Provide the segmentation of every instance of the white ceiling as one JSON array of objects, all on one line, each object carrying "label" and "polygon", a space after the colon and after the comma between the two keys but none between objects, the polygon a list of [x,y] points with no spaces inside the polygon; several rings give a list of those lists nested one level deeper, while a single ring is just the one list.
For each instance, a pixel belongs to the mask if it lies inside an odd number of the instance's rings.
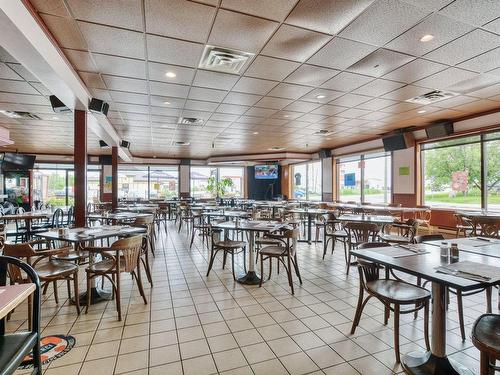
[{"label": "white ceiling", "polygon": [[[137,156],[205,158],[216,155],[267,152],[272,146],[284,146],[288,151],[313,152],[324,146],[331,148],[366,139],[397,128],[423,124],[439,118],[458,118],[500,107],[500,1],[440,0],[358,0],[207,0],[203,1],[165,0],[30,0],[63,51],[93,95],[110,103],[109,119],[123,138],[132,141],[131,152]],[[46,116],[35,124],[19,124],[2,117],[0,122],[8,124],[19,147],[66,150],[72,142],[71,118],[53,121],[43,87],[4,52],[0,69],[0,108],[18,105]],[[197,69],[205,44],[254,53],[255,57],[244,66],[241,76]],[[423,108],[404,101],[434,89],[453,90],[462,95]],[[202,127],[191,128],[177,123],[178,116],[203,118],[206,122]],[[433,34],[434,40],[424,43],[419,40],[425,34]],[[323,129],[333,132],[327,137],[312,134]],[[52,134],[41,143],[35,139],[46,133]],[[175,141],[189,141],[190,146],[175,146]],[[165,72],[175,72],[176,78],[166,78]]]}]

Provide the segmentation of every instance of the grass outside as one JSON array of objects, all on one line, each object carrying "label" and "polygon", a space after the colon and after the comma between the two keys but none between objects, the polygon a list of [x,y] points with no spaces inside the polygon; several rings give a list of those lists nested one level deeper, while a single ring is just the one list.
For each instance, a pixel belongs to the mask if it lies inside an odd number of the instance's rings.
[{"label": "grass outside", "polygon": [[[481,199],[480,195],[476,194],[462,195],[458,195],[454,197],[450,196],[447,192],[441,193],[432,193],[426,192],[425,197],[425,202],[442,203],[467,204],[481,204]],[[500,204],[500,195],[488,195],[488,204]]]}]

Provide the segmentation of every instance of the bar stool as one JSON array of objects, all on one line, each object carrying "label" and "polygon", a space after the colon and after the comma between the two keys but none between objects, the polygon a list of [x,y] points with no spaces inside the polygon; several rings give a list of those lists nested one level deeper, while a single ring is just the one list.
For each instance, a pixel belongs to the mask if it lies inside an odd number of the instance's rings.
[{"label": "bar stool", "polygon": [[500,315],[494,314],[483,314],[475,321],[471,334],[472,343],[480,352],[480,375],[491,375],[496,371],[500,371],[500,367],[496,365],[495,361],[500,359]]}]

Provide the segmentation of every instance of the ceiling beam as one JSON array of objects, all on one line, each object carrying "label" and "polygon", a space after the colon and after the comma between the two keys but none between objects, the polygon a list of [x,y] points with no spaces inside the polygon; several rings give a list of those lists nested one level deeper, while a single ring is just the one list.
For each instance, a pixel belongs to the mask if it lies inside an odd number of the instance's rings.
[{"label": "ceiling beam", "polygon": [[[88,110],[91,94],[61,50],[52,36],[29,3],[24,1],[0,0],[0,45],[39,80],[51,93],[55,95],[71,110]],[[121,138],[106,116],[92,113],[88,113],[88,123],[89,129],[111,146],[119,146]],[[128,149],[119,148],[119,157],[126,162],[131,162],[133,157]]]}]

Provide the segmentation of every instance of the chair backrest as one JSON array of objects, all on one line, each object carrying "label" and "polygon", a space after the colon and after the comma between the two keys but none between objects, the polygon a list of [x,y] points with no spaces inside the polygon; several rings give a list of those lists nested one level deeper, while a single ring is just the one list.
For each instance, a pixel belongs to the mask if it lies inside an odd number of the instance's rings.
[{"label": "chair backrest", "polygon": [[485,237],[500,238],[500,220],[496,218],[483,217],[473,221],[479,228],[480,235]]},{"label": "chair backrest", "polygon": [[428,222],[430,222],[432,213],[431,208],[430,206],[418,205],[415,207],[420,209],[422,210],[418,210],[415,215],[417,219]]},{"label": "chair backrest", "polygon": [[62,209],[60,208],[59,208],[55,210],[52,217],[52,227],[54,228],[58,228],[64,226],[64,213]]},{"label": "chair backrest", "polygon": [[74,206],[70,206],[68,210],[66,224],[68,226],[72,225],[74,217]]},{"label": "chair backrest", "polygon": [[[30,243],[15,243],[17,244],[9,243],[4,243],[3,255],[24,260],[27,264],[32,265],[31,258],[37,255],[36,254]],[[20,268],[16,266],[9,264],[8,269],[10,279],[14,283],[23,283],[25,278],[23,276]]]},{"label": "chair backrest", "polygon": [[139,256],[141,251],[143,240],[143,236],[137,235],[139,236],[135,236],[123,238],[116,241],[111,245],[111,249],[117,251],[117,261],[120,255],[124,260],[125,266],[124,272],[132,272],[137,267],[138,261]]},{"label": "chair backrest", "polygon": [[376,237],[380,230],[380,228],[377,224],[373,223],[355,222],[347,222],[344,227],[348,231],[349,237],[350,242],[353,235],[354,236],[356,243],[375,242]]},{"label": "chair backrest", "polygon": [[17,207],[15,211],[16,214],[21,214],[25,213],[25,209],[22,207]]},{"label": "chair backrest", "polygon": [[445,239],[443,235],[441,234],[430,234],[426,235],[420,235],[415,237],[414,240],[417,243],[421,243],[429,241],[434,241],[443,240]]},{"label": "chair backrest", "polygon": [[372,281],[379,280],[379,270],[380,270],[379,266],[375,263],[358,258],[358,269],[360,280],[360,288],[366,289],[366,283]]}]

